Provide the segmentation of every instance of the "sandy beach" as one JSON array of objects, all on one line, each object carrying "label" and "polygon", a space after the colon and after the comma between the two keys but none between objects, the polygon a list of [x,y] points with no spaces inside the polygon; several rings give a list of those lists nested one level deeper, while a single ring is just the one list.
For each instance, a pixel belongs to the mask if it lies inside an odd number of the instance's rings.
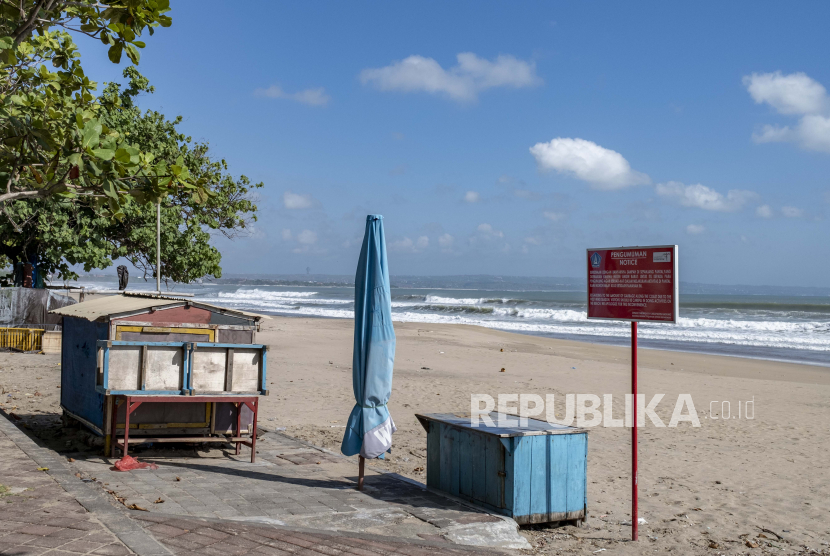
[{"label": "sandy beach", "polygon": [[[830,538],[830,471],[825,457],[830,441],[827,425],[830,368],[749,359],[641,349],[639,386],[648,401],[657,392],[666,395],[655,411],[668,424],[678,394],[691,394],[702,423],[700,429],[683,422],[675,428],[656,428],[649,422],[640,432],[640,514],[648,523],[641,526],[639,546],[628,542],[630,497],[630,429],[595,427],[589,433],[588,505],[590,515],[589,528],[531,529],[524,531],[538,553],[594,553],[605,547],[610,553],[749,553],[754,545],[777,553],[826,549]],[[392,455],[385,461],[370,461],[370,466],[425,481],[425,434],[414,413],[469,411],[471,394],[528,393],[556,395],[559,415],[567,393],[614,394],[614,417],[622,417],[622,396],[630,389],[629,349],[514,334],[474,326],[422,324],[396,324],[398,343],[390,409],[397,426]],[[256,340],[269,345],[269,396],[262,401],[261,424],[266,430],[284,426],[287,433],[337,452],[345,421],[353,405],[351,369],[353,323],[349,320],[275,317],[265,323]],[[0,386],[5,391],[3,408],[22,416],[28,423],[57,426],[59,356],[0,354]],[[754,419],[737,418],[738,404],[754,399]],[[732,419],[722,419],[723,402],[730,402]]]}]

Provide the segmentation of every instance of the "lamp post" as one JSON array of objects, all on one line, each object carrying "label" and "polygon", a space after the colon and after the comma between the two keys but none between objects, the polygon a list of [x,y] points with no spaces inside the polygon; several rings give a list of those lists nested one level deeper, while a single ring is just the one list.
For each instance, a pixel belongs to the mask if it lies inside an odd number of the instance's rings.
[{"label": "lamp post", "polygon": [[156,273],[157,293],[160,294],[161,293],[160,284],[160,200],[157,204],[157,224],[156,229],[157,233],[156,258]]}]

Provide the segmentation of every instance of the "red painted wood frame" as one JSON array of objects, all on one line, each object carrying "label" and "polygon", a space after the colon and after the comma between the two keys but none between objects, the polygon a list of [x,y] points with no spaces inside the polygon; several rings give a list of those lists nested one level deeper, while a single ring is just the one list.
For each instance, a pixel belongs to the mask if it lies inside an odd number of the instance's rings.
[{"label": "red painted wood frame", "polygon": [[[116,450],[119,443],[116,430],[117,416],[117,404],[118,398],[123,398],[126,404],[123,445],[123,457],[128,455],[130,416],[142,403],[206,403],[229,402],[237,404],[236,435],[227,440],[236,444],[236,455],[240,455],[241,445],[245,445],[251,447],[251,462],[255,463],[256,451],[256,438],[258,407],[258,397],[234,396],[113,396],[113,405],[111,415],[111,457],[116,457]],[[253,412],[252,434],[249,442],[245,441],[241,435],[241,409],[243,403]],[[198,443],[208,441],[208,437],[169,437],[164,440],[170,442],[189,442]]]}]

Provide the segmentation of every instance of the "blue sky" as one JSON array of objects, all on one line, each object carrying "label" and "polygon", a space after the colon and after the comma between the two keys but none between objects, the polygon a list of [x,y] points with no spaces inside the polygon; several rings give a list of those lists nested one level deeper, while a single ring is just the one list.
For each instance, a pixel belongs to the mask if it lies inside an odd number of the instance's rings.
[{"label": "blue sky", "polygon": [[[266,183],[260,195],[260,219],[251,238],[218,241],[226,273],[354,273],[366,213],[384,214],[392,274],[497,274],[547,276],[582,276],[586,247],[679,243],[682,281],[728,284],[826,285],[830,267],[828,242],[830,194],[830,67],[826,62],[830,36],[822,26],[830,16],[830,4],[714,3],[677,4],[572,2],[264,3],[238,4],[206,1],[174,3],[173,26],[148,37],[139,68],[158,89],[140,104],[185,118],[181,130],[211,144],[213,156],[227,158],[232,172]],[[120,79],[121,68],[110,64],[101,45],[81,42],[87,73],[100,82]]]}]

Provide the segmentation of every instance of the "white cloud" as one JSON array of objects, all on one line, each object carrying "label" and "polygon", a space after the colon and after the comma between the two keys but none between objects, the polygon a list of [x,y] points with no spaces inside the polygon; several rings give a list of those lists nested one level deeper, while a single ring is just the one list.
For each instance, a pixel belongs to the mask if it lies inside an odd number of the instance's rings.
[{"label": "white cloud", "polygon": [[467,191],[464,197],[464,200],[469,203],[475,203],[479,201],[480,200],[480,196],[478,192],[472,191]]},{"label": "white cloud", "polygon": [[743,83],[757,104],[767,103],[782,114],[810,114],[823,112],[827,107],[827,92],[823,86],[802,72],[784,75],[779,71],[761,74],[755,73],[743,77]]},{"label": "white cloud", "polygon": [[783,142],[786,141],[794,140],[795,136],[793,130],[787,126],[782,127],[766,124],[761,128],[760,132],[753,133],[752,138],[756,143]]},{"label": "white cloud", "polygon": [[503,231],[495,230],[489,223],[481,223],[477,228],[478,233],[487,238],[500,238],[504,237]]},{"label": "white cloud", "polygon": [[686,231],[688,234],[695,235],[703,233],[705,231],[705,227],[702,225],[691,224],[686,227]]},{"label": "white cloud", "polygon": [[370,84],[382,91],[425,92],[433,94],[442,94],[459,101],[471,101],[476,99],[479,92],[496,87],[522,88],[538,85],[542,81],[536,74],[534,62],[527,62],[508,55],[501,55],[490,61],[479,57],[472,53],[459,53],[457,57],[457,65],[445,71],[435,59],[414,55],[385,67],[365,69],[360,73],[360,79],[363,84]]},{"label": "white cloud", "polygon": [[801,146],[806,149],[824,152],[830,152],[830,118],[816,114],[812,114],[803,116],[796,129],[796,133]]},{"label": "white cloud", "polygon": [[544,211],[543,216],[547,219],[556,222],[561,220],[565,218],[567,214],[563,213],[550,211]]},{"label": "white cloud", "polygon": [[698,208],[705,210],[724,212],[731,212],[739,210],[747,202],[757,198],[754,192],[742,190],[731,190],[725,195],[701,184],[685,185],[679,182],[669,182],[656,185],[656,191],[661,196],[672,199],[684,206]]},{"label": "white cloud", "polygon": [[781,209],[782,214],[786,217],[791,218],[799,218],[804,215],[804,211],[796,207],[788,206],[783,206]]},{"label": "white cloud", "polygon": [[533,236],[524,238],[524,242],[531,245],[541,245],[541,240],[537,237],[531,237]]},{"label": "white cloud", "polygon": [[280,86],[275,84],[267,88],[257,88],[254,92],[255,96],[276,99],[287,99],[311,106],[325,106],[330,100],[323,87],[303,90],[295,93],[286,93]]},{"label": "white cloud", "polygon": [[453,245],[454,241],[454,237],[448,233],[445,233],[438,238],[438,242],[440,247],[445,250],[451,249]]},{"label": "white cloud", "polygon": [[317,239],[317,234],[310,230],[306,229],[297,234],[297,240],[300,244],[307,245],[312,245],[316,243]]},{"label": "white cloud", "polygon": [[292,193],[291,191],[285,191],[283,198],[283,202],[286,209],[302,209],[309,208],[313,205],[313,201],[310,195],[304,195]]},{"label": "white cloud", "polygon": [[756,208],[756,215],[763,218],[770,218],[773,216],[773,212],[772,208],[768,205],[762,205]]},{"label": "white cloud", "polygon": [[391,246],[393,250],[398,251],[410,251],[414,249],[414,242],[410,238],[406,237],[402,239],[392,242]]},{"label": "white cloud", "polygon": [[289,241],[292,239],[293,235],[290,229],[283,229],[282,232],[282,239],[285,241]]},{"label": "white cloud", "polygon": [[[312,247],[317,241],[317,234],[311,230],[305,229],[300,232],[294,237],[298,245],[292,251],[295,253],[307,253],[311,251]],[[283,238],[287,240],[291,239],[292,235],[290,230],[283,230]]]},{"label": "white cloud", "polygon": [[556,138],[547,143],[538,143],[529,149],[536,160],[538,167],[542,170],[552,170],[571,175],[590,184],[591,188],[603,190],[614,190],[634,185],[650,183],[650,178],[645,174],[633,170],[628,162],[620,153],[600,146],[590,141],[578,138]]},{"label": "white cloud", "polygon": [[795,142],[804,149],[825,152],[830,152],[830,118],[827,113],[830,109],[830,99],[824,86],[803,73],[784,75],[779,71],[774,73],[754,74],[743,77],[744,84],[756,103],[767,103],[781,114],[802,116],[794,126],[776,126],[767,124],[761,127],[760,131],[753,133],[752,139],[757,143],[784,142]]},{"label": "white cloud", "polygon": [[429,244],[429,238],[426,236],[421,236],[415,241],[408,237],[392,242],[391,246],[392,250],[396,251],[409,252],[413,253],[418,252],[427,248]]}]

